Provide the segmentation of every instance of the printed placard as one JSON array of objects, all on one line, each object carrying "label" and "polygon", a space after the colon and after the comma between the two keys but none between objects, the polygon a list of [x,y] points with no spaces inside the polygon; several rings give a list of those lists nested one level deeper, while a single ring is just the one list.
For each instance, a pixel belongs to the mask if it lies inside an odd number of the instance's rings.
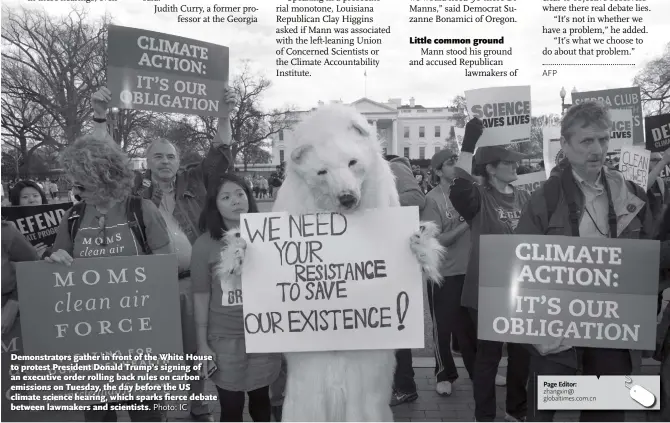
[{"label": "printed placard", "polygon": [[663,152],[670,147],[670,114],[662,114],[664,115],[651,116],[645,117],[646,143],[647,149],[653,152]]},{"label": "printed placard", "polygon": [[[659,241],[644,240],[527,235],[483,235],[480,244],[480,278],[478,324],[479,338],[492,341],[552,345],[608,348],[654,350],[656,343],[656,307],[658,289]],[[631,213],[635,212],[636,206],[630,203]]]},{"label": "printed placard", "polygon": [[545,166],[545,174],[547,179],[548,179],[553,168],[565,157],[560,144],[561,135],[559,126],[546,126],[542,128],[543,132],[543,155]]},{"label": "printed placard", "polygon": [[547,179],[545,171],[539,171],[520,175],[519,174],[517,180],[513,181],[511,184],[532,194],[536,190],[543,185],[543,184]]},{"label": "printed placard", "polygon": [[630,87],[628,88],[622,88],[583,92],[572,92],[571,96],[573,104],[580,104],[587,101],[597,101],[602,103],[612,110],[623,109],[628,109],[632,111],[632,115],[633,127],[632,132],[633,144],[645,144],[643,125],[643,117],[642,113],[640,87]]},{"label": "printed placard", "polygon": [[420,267],[410,248],[410,237],[420,228],[418,207],[398,207],[388,209],[366,210],[350,215],[323,213],[292,216],[286,213],[246,214],[242,216],[241,231],[247,245],[242,274],[242,286],[246,347],[248,353],[418,348],[424,346],[423,285]]},{"label": "printed placard", "polygon": [[[150,384],[152,379],[141,379],[140,374],[144,377],[157,376],[166,372],[158,366],[168,360],[161,354],[181,354],[183,350],[176,257],[172,254],[139,256],[75,259],[71,266],[42,262],[22,262],[16,264],[18,292],[20,297],[23,350],[26,355],[77,356],[88,354],[100,357],[94,364],[116,367],[116,373]],[[125,393],[122,388],[107,391],[104,386],[110,379],[94,378],[85,382],[95,388],[82,387],[82,392],[89,397],[76,402],[80,404],[105,402]],[[59,374],[95,375],[98,368],[69,368]],[[73,358],[49,361],[60,366],[72,365]],[[140,358],[144,353],[162,357],[157,360]],[[126,368],[124,363],[137,365],[140,370]],[[63,382],[52,380],[43,383],[52,385]],[[45,373],[55,373],[53,366]],[[36,374],[46,374],[41,370],[36,370]]]},{"label": "printed placard", "polygon": [[650,163],[650,156],[651,152],[642,148],[638,147],[627,146],[622,148],[620,156],[619,169],[623,174],[625,179],[634,182],[646,191],[647,187]]},{"label": "printed placard", "polygon": [[633,113],[631,109],[612,109],[610,112],[612,123],[612,128],[610,132],[610,138],[608,150],[609,153],[617,153],[624,147],[633,145],[634,124]]},{"label": "printed placard", "polygon": [[2,216],[3,220],[11,221],[28,241],[34,246],[43,244],[47,247],[51,247],[55,241],[58,227],[62,218],[72,206],[72,203],[58,203],[33,206],[24,206],[2,207]]},{"label": "printed placard", "polygon": [[217,117],[227,116],[228,111],[223,102],[224,89],[228,80],[229,68],[229,51],[227,47],[173,35],[133,28],[110,25],[108,32],[108,56],[107,85],[112,93],[111,105],[121,108]]},{"label": "printed placard", "polygon": [[488,88],[465,91],[466,102],[470,115],[481,119],[485,128],[481,137],[477,143],[477,147],[497,145],[503,145],[530,140],[531,126],[531,115],[530,86],[512,86],[510,87],[500,87]]}]

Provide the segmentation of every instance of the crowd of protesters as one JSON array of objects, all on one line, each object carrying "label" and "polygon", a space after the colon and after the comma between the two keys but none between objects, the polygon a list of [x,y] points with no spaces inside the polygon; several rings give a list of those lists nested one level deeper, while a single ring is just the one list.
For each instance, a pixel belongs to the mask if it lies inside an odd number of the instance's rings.
[{"label": "crowd of protesters", "polygon": [[[504,344],[477,338],[480,235],[497,234],[559,235],[580,237],[662,240],[659,299],[670,281],[670,187],[659,176],[670,162],[670,152],[653,154],[647,192],[628,182],[606,163],[611,122],[608,110],[597,103],[588,102],[570,107],[561,121],[561,146],[566,158],[552,170],[550,178],[532,194],[512,186],[518,175],[544,169],[543,161],[534,168],[518,164],[528,157],[500,146],[480,147],[474,152],[485,129],[476,117],[467,123],[460,151],[446,148],[433,155],[428,172],[412,167],[408,158],[386,155],[394,175],[401,205],[419,207],[422,220],[435,221],[440,231],[438,239],[448,250],[441,268],[442,285],[427,284],[429,309],[433,325],[436,389],[439,395],[450,396],[458,376],[452,350],[457,346],[473,386],[476,421],[493,421],[496,416],[496,386],[506,386],[505,421],[552,421],[554,412],[538,409],[536,397],[538,375],[628,375],[640,368],[641,352],[618,349],[570,347],[559,342],[549,345],[506,344],[508,358],[507,377],[498,373]],[[241,213],[258,213],[256,199],[271,198],[284,179],[284,167],[279,165],[269,178],[236,176],[230,154],[231,135],[229,119],[220,118],[217,133],[203,162],[186,167],[180,166],[180,153],[170,141],[156,138],[146,150],[148,170],[142,174],[133,171],[127,156],[107,133],[106,116],[111,94],[105,87],[92,95],[95,129],[66,148],[60,157],[74,205],[62,219],[54,244],[44,260],[65,265],[82,256],[90,238],[115,239],[114,248],[102,248],[99,257],[157,254],[177,255],[183,352],[216,358],[203,367],[200,380],[191,384],[191,394],[204,393],[206,376],[215,384],[221,408],[220,421],[241,421],[247,395],[253,421],[279,421],[287,367],[280,354],[246,354],[244,336],[240,275],[222,274],[217,265],[228,232],[239,227]],[[30,245],[12,225],[2,221],[2,330],[4,335],[20,317],[13,262],[38,260],[45,252]],[[397,350],[392,406],[418,399],[410,350]],[[654,355],[662,364],[662,414],[670,420],[670,335],[670,310],[666,309],[658,329],[658,347]],[[15,206],[47,204],[54,192],[49,185],[26,180],[17,182],[9,191],[9,201]],[[595,410],[582,412],[582,421],[624,421],[624,411]],[[189,405],[193,421],[215,421],[209,403],[195,399]],[[146,411],[129,411],[131,421],[162,421],[165,417],[159,406]],[[85,421],[114,421],[115,411],[86,411]],[[224,102],[232,111],[234,96],[226,89]]]}]

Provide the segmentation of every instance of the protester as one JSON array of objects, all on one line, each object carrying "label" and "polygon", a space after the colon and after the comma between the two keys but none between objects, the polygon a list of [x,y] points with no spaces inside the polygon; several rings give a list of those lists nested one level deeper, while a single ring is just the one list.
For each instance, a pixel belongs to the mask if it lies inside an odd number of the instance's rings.
[{"label": "protester", "polygon": [[[46,258],[47,262],[68,265],[72,264],[73,258],[84,259],[88,257],[132,256],[150,254],[173,254],[165,221],[152,201],[140,199],[136,202],[131,195],[134,177],[129,158],[106,132],[97,131],[93,134],[82,136],[61,153],[60,161],[66,175],[72,184],[74,192],[80,195],[83,201],[69,210],[61,220],[53,247],[53,253]],[[131,421],[162,421],[163,414],[159,407],[160,402],[148,401],[149,410],[128,410]],[[116,410],[85,410],[84,415],[86,421],[116,421]],[[138,224],[138,215],[142,216],[144,232]]]},{"label": "protester", "polygon": [[[670,421],[670,307],[666,307],[657,328],[657,340],[654,358],[661,362],[660,379],[661,394],[660,397],[660,421]],[[657,239],[661,242],[660,251],[661,255],[660,260],[660,267],[662,279],[669,280],[670,268],[670,208],[666,208],[661,219],[659,232]]]},{"label": "protester", "polygon": [[[14,263],[16,262],[35,261],[39,260],[39,256],[33,247],[18,230],[14,225],[6,221],[2,221],[2,232],[1,236],[2,244],[1,254],[2,258],[2,314],[1,325],[3,337],[18,323],[19,309],[17,285]],[[11,340],[3,339],[3,345],[9,345]]]},{"label": "protester", "polygon": [[[412,168],[408,159],[404,157],[400,157],[393,155],[388,155],[384,158],[389,161],[395,180],[401,206],[418,206],[420,210],[423,210],[425,203],[425,196],[414,176]],[[394,375],[394,385],[390,405],[395,406],[403,403],[415,401],[418,397],[417,387],[414,378],[414,372],[412,362],[412,354],[411,349],[401,349],[396,351],[396,367]]]},{"label": "protester", "polygon": [[[511,234],[515,229],[523,207],[530,195],[525,191],[516,188],[510,184],[517,179],[518,162],[526,156],[499,146],[479,147],[474,158],[475,170],[483,179],[483,184],[477,184],[471,173],[472,159],[476,144],[484,130],[482,122],[477,118],[473,118],[466,125],[460,156],[456,165],[454,181],[451,188],[449,197],[455,209],[469,224],[471,231],[471,247],[463,290],[462,305],[468,308],[474,327],[477,327],[478,292],[479,288],[479,249],[480,235],[491,234]],[[475,417],[477,421],[493,421],[496,416],[496,399],[495,390],[496,382],[502,385],[502,380],[496,375],[503,352],[503,343],[479,339],[477,343],[473,387],[475,402]],[[524,420],[526,415],[526,384],[528,372],[528,353],[524,347],[516,344],[507,344],[508,353],[506,413],[506,421]]]},{"label": "protester", "polygon": [[198,356],[214,356],[217,370],[210,376],[217,388],[221,410],[221,421],[242,422],[245,402],[245,392],[249,397],[249,413],[254,421],[270,422],[271,414],[269,386],[279,375],[281,364],[281,354],[247,354],[245,346],[243,312],[240,275],[230,274],[224,275],[217,271],[222,249],[226,248],[225,235],[229,231],[240,227],[240,214],[259,212],[251,190],[243,179],[231,174],[221,176],[219,183],[209,183],[206,202],[200,218],[199,226],[203,233],[194,244],[191,265],[197,330]]},{"label": "protester", "polygon": [[441,266],[442,283],[441,287],[429,282],[427,286],[428,300],[433,326],[434,350],[436,362],[435,373],[437,381],[436,390],[439,395],[451,395],[453,382],[458,378],[458,372],[453,359],[450,342],[453,334],[454,342],[458,342],[466,369],[472,380],[474,376],[474,364],[477,340],[476,329],[473,325],[466,308],[461,306],[461,299],[470,248],[470,232],[468,224],[456,211],[448,198],[455,171],[454,166],[458,159],[458,152],[448,149],[442,149],[431,158],[431,166],[441,182],[426,195],[426,204],[421,217],[421,221],[433,221],[441,231],[437,239],[448,250]]},{"label": "protester", "polygon": [[[32,206],[49,204],[48,197],[35,181],[29,180],[22,180],[15,184],[10,193],[10,201],[12,206]],[[39,257],[43,257],[44,254],[48,252],[48,246],[43,243],[39,243],[34,246]]]},{"label": "protester", "polygon": [[[622,174],[605,166],[612,122],[608,110],[600,103],[586,102],[571,107],[564,116],[561,123],[561,147],[566,157],[552,172],[551,176],[543,186],[534,192],[522,215],[516,230],[516,234],[552,235],[595,238],[645,239],[650,236],[652,221],[644,191],[635,184],[625,180]],[[530,405],[528,421],[553,421],[554,411],[537,409],[536,395],[537,389],[537,377],[541,375],[573,375],[579,368],[584,375],[630,375],[640,364],[641,355],[637,352],[620,349],[594,348],[573,348],[563,345],[559,340],[551,345],[529,346],[531,357],[528,401]],[[625,412],[617,410],[582,410],[582,421],[624,421]]]},{"label": "protester", "polygon": [[653,151],[650,155],[649,176],[648,175],[647,191],[648,203],[654,222],[659,222],[663,215],[665,209],[670,201],[670,185],[665,184],[664,179],[660,177],[661,173],[670,162],[670,148],[663,153]]},{"label": "protester", "polygon": [[21,180],[15,184],[10,193],[10,201],[13,206],[27,206],[48,204],[49,202],[45,192],[35,181],[29,180]]},{"label": "protester", "polygon": [[[197,346],[193,313],[193,301],[191,287],[190,265],[192,245],[201,234],[197,223],[206,198],[206,185],[208,180],[228,171],[233,163],[230,151],[232,136],[229,117],[220,117],[218,121],[217,134],[213,137],[210,149],[207,155],[199,164],[181,168],[179,150],[167,139],[155,139],[146,150],[148,169],[145,173],[135,172],[134,194],[150,200],[157,206],[167,225],[170,238],[178,258],[181,322],[184,354],[195,354]],[[105,119],[108,103],[111,99],[111,91],[103,87],[91,97],[95,116],[100,131],[105,131]],[[209,404],[202,400],[192,400],[190,410],[193,421],[213,421]],[[205,379],[190,381],[190,394],[203,395],[205,391]],[[226,87],[223,96],[225,106],[230,114],[235,107],[235,95]]]}]

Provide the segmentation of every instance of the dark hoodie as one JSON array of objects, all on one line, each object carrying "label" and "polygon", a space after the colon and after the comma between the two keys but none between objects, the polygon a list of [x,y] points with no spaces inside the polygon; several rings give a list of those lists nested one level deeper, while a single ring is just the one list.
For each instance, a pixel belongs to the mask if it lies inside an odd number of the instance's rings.
[{"label": "dark hoodie", "polygon": [[425,207],[425,196],[420,187],[413,173],[409,159],[402,157],[398,157],[390,160],[390,166],[395,178],[396,186],[400,199],[401,206],[418,206],[420,211]]}]

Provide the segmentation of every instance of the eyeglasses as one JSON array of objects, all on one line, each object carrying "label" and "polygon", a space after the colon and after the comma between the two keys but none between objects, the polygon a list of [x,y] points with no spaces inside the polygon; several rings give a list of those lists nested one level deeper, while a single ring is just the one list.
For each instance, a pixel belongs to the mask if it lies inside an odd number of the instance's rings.
[{"label": "eyeglasses", "polygon": [[518,164],[519,163],[515,161],[503,160],[500,162],[506,165],[511,166]]}]

